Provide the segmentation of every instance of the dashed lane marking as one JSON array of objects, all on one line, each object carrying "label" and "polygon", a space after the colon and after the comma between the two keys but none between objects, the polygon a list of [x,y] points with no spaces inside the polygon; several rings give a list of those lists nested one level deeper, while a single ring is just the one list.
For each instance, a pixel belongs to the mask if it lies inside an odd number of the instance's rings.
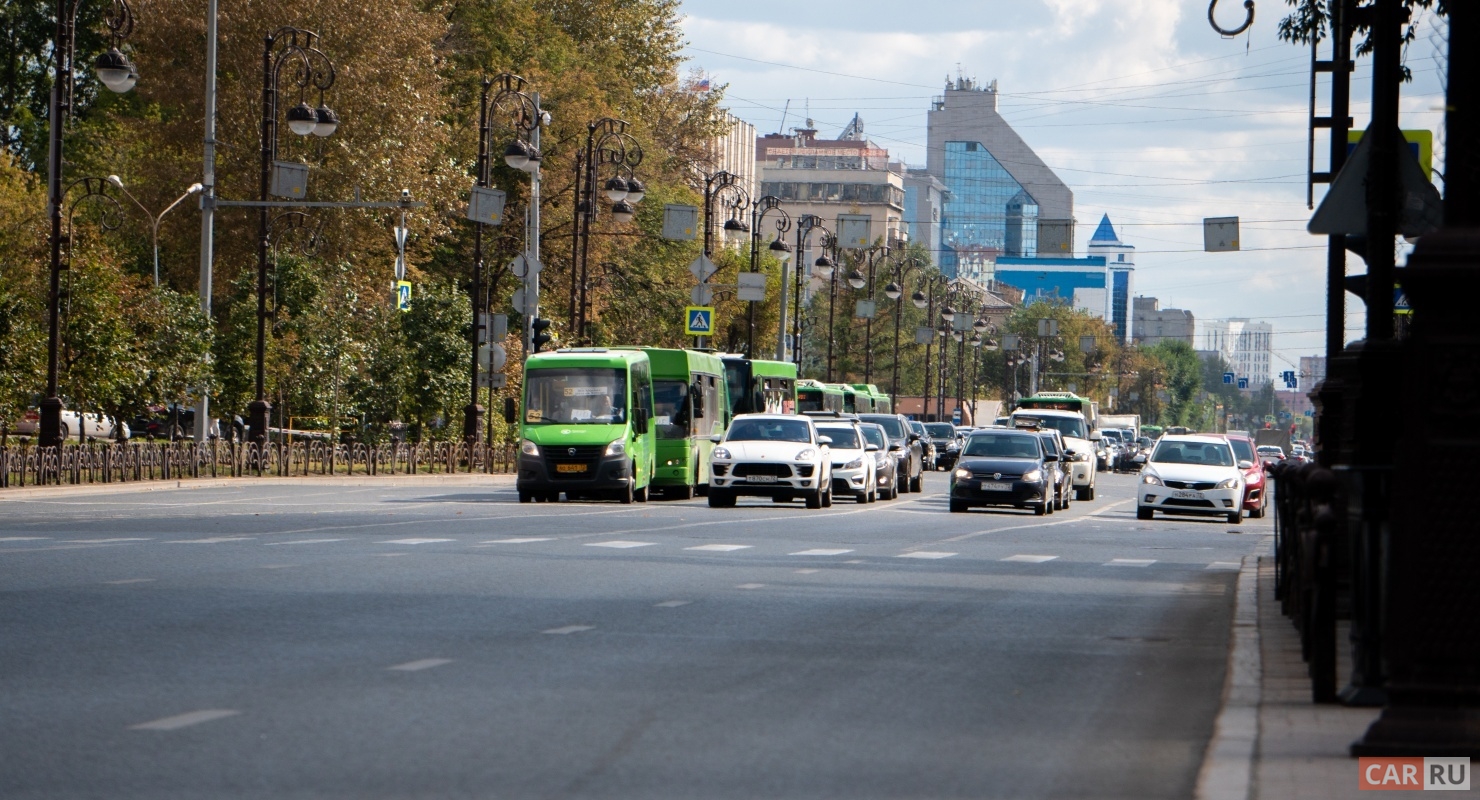
[{"label": "dashed lane marking", "polygon": [[108,543],[138,542],[153,541],[153,538],[127,537],[123,538],[80,539],[72,540],[63,540],[71,543],[103,544]]},{"label": "dashed lane marking", "polygon": [[49,539],[52,537],[0,537],[0,542],[40,541]]},{"label": "dashed lane marking", "polygon": [[159,719],[131,726],[131,730],[171,731],[222,718],[239,715],[241,711],[221,709],[205,709]]},{"label": "dashed lane marking", "polygon": [[899,554],[897,557],[904,558],[927,559],[928,560],[950,558],[959,554],[951,552],[925,551],[916,551]]},{"label": "dashed lane marking", "polygon": [[1050,555],[1016,554],[999,560],[1006,562],[1035,563],[1044,563],[1049,561],[1056,560],[1059,556]]},{"label": "dashed lane marking", "polygon": [[514,537],[505,539],[489,540],[480,543],[485,545],[502,544],[521,544],[554,541],[556,537]]},{"label": "dashed lane marking", "polygon": [[343,538],[321,538],[319,539],[309,539],[264,543],[268,546],[326,543],[345,541],[349,539]]},{"label": "dashed lane marking", "polygon": [[658,603],[653,607],[664,608],[675,608],[690,604],[693,601],[683,600],[670,600]]},{"label": "dashed lane marking", "polygon": [[760,583],[747,583],[745,584],[741,584],[736,586],[737,589],[748,590],[760,589],[766,586],[766,584]]},{"label": "dashed lane marking", "polygon": [[188,540],[172,540],[166,543],[186,543],[213,544],[240,541],[246,541],[253,540],[257,537],[212,537],[207,538]]},{"label": "dashed lane marking", "polygon": [[795,574],[814,574],[819,572],[821,570],[815,569],[799,569],[795,570]]},{"label": "dashed lane marking", "polygon": [[852,549],[825,549],[819,548],[790,553],[791,556],[836,556],[854,552]]},{"label": "dashed lane marking", "polygon": [[414,672],[441,666],[452,662],[452,659],[436,658],[429,658],[409,662],[389,667],[386,670],[391,671]]},{"label": "dashed lane marking", "polygon": [[749,545],[719,544],[709,544],[684,548],[685,550],[694,551],[725,552],[729,552],[753,548]]},{"label": "dashed lane marking", "polygon": [[435,543],[444,543],[457,541],[458,540],[447,538],[404,538],[406,539],[387,540],[378,543],[383,544],[406,545],[417,545]]},{"label": "dashed lane marking", "polygon": [[568,635],[587,631],[594,630],[594,626],[586,625],[569,625],[567,626],[549,629],[542,631],[543,634],[556,635]]},{"label": "dashed lane marking", "polygon": [[1129,559],[1117,558],[1103,564],[1103,566],[1130,567],[1147,567],[1157,562],[1153,559]]},{"label": "dashed lane marking", "polygon": [[636,548],[655,545],[657,543],[649,542],[618,540],[613,541],[588,543],[583,546],[596,547],[601,547],[617,549],[625,549]]},{"label": "dashed lane marking", "polygon": [[1100,509],[1087,515],[1059,521],[1028,524],[989,529],[968,533],[938,541],[930,544],[944,544],[962,541],[981,536],[1020,530],[1043,528],[1078,523],[1088,519],[1096,518],[1113,508],[1132,502],[1131,498],[1107,505]]},{"label": "dashed lane marking", "polygon": [[125,585],[152,582],[154,582],[158,579],[152,578],[133,578],[131,579],[126,579],[110,581],[106,581],[103,583],[110,585]]}]

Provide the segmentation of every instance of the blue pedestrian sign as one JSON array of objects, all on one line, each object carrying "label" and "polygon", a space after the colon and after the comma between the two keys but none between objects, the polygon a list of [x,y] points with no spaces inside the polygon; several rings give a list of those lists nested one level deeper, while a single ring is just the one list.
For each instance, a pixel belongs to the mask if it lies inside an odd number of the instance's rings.
[{"label": "blue pedestrian sign", "polygon": [[396,305],[398,310],[402,312],[408,312],[411,307],[412,285],[409,281],[397,281],[396,288]]},{"label": "blue pedestrian sign", "polygon": [[1235,373],[1231,372],[1223,372],[1223,384],[1228,385],[1234,385],[1236,381]]},{"label": "blue pedestrian sign", "polygon": [[713,334],[713,320],[714,308],[706,306],[690,306],[685,308],[686,334],[693,336],[708,336]]},{"label": "blue pedestrian sign", "polygon": [[1237,378],[1237,387],[1240,389],[1249,389],[1249,379],[1245,377],[1243,378]]}]

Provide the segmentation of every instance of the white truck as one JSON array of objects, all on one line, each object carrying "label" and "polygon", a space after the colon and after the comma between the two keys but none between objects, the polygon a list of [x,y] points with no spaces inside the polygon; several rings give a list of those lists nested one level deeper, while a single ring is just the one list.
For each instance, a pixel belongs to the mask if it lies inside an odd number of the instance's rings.
[{"label": "white truck", "polygon": [[1103,429],[1116,429],[1120,430],[1133,429],[1133,439],[1140,438],[1140,418],[1138,414],[1100,414],[1098,428]]}]

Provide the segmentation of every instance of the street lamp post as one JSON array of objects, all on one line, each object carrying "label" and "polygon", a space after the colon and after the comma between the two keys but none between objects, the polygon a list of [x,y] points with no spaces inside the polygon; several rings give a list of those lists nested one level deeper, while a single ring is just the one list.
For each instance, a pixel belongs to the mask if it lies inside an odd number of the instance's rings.
[{"label": "street lamp post", "polygon": [[823,220],[816,215],[806,214],[799,218],[796,228],[796,242],[795,249],[797,264],[794,276],[794,310],[792,335],[794,360],[800,373],[802,362],[802,318],[803,254],[807,251],[810,236],[813,231],[821,231],[823,235],[822,244],[822,254],[814,261],[812,274],[822,279],[829,279],[836,265],[828,253],[835,245],[835,236],[822,224]]},{"label": "street lamp post", "polygon": [[164,216],[186,199],[202,191],[205,187],[200,183],[194,183],[179,197],[157,215],[152,214],[138,199],[129,192],[117,175],[109,175],[107,180],[121,191],[150,219],[153,257],[153,279],[155,287],[159,287],[159,251],[158,238],[159,228]]},{"label": "street lamp post", "polygon": [[894,324],[893,359],[891,374],[891,400],[893,408],[898,408],[900,343],[900,329],[902,318],[902,307],[903,286],[909,273],[923,265],[924,261],[917,256],[908,256],[891,260],[892,280],[885,288],[885,296],[895,303]]},{"label": "street lamp post", "polygon": [[[508,166],[532,174],[531,208],[538,209],[538,178],[541,155],[532,136],[536,135],[543,121],[537,97],[525,91],[526,80],[510,73],[501,73],[491,78],[483,78],[479,104],[479,137],[476,188],[487,189],[490,178],[493,114],[506,106],[512,106],[515,138],[505,147],[504,160]],[[463,438],[470,446],[477,441],[484,412],[479,402],[480,347],[482,343],[483,295],[483,220],[475,221],[471,295],[472,322],[470,333],[470,401],[464,410]],[[525,313],[526,321],[537,313],[537,285],[530,281],[526,286],[535,286],[535,297],[526,297]],[[533,273],[538,256],[536,248],[526,260],[525,268]],[[530,236],[537,236],[538,216],[533,212],[530,217],[535,226]]]},{"label": "street lamp post", "polygon": [[[705,176],[704,191],[704,256],[708,258],[713,255],[714,206],[716,200],[721,200],[729,213],[724,225],[725,235],[732,236],[748,233],[750,229],[743,217],[743,211],[749,207],[751,199],[748,192],[741,183],[741,178],[733,173],[723,170]],[[706,294],[709,275],[701,279],[701,295]],[[697,346],[703,347],[705,336],[696,336]]]},{"label": "street lamp post", "polygon": [[924,277],[910,299],[917,309],[926,309],[925,324],[922,328],[930,328],[931,336],[925,340],[926,349],[925,353],[922,386],[922,402],[921,413],[922,417],[928,417],[933,393],[935,379],[931,354],[931,349],[935,335],[934,325],[935,313],[935,299],[940,290],[949,283],[949,279],[939,272],[935,272]]},{"label": "street lamp post", "polygon": [[[875,271],[878,261],[887,257],[890,249],[886,246],[877,245],[865,249],[861,254],[862,261],[867,268],[867,274],[856,267],[849,273],[848,284],[856,290],[867,287],[867,297],[870,302],[874,299]],[[866,318],[865,346],[865,369],[864,384],[871,384],[872,354],[872,339],[871,334],[873,313]]]},{"label": "street lamp post", "polygon": [[[785,270],[792,251],[784,240],[784,236],[791,227],[790,215],[780,207],[782,200],[770,194],[755,200],[751,205],[751,245],[750,272],[755,273],[759,271],[760,229],[766,215],[774,211],[777,215],[775,221],[776,235],[769,247],[771,254],[782,262],[783,273],[781,283],[781,317],[779,328],[785,330]],[[754,358],[755,309],[756,301],[750,300],[748,310],[747,356]]]},{"label": "street lamp post", "polygon": [[[60,306],[62,229],[62,208],[68,188],[63,186],[63,152],[65,119],[72,110],[74,83],[74,60],[76,19],[81,0],[59,0],[57,7],[56,28],[51,57],[54,65],[54,76],[50,100],[49,125],[48,186],[50,229],[50,264],[48,306],[48,361],[45,397],[40,404],[39,442],[42,447],[58,447],[62,443],[61,420],[63,405],[59,391]],[[104,16],[111,38],[110,49],[94,62],[94,72],[107,88],[115,92],[128,92],[138,79],[133,65],[117,46],[133,32],[134,18],[126,0],[114,0]],[[89,184],[89,195],[96,193]]]},{"label": "street lamp post", "polygon": [[587,319],[587,287],[589,280],[589,252],[591,229],[598,212],[596,193],[599,169],[603,166],[611,166],[612,174],[601,186],[611,205],[612,218],[619,223],[630,222],[635,214],[634,205],[643,199],[647,188],[633,173],[645,157],[641,146],[628,131],[629,122],[613,118],[603,118],[589,123],[585,149],[576,154],[575,208],[577,216],[573,229],[570,298],[571,331],[577,341],[585,342]]},{"label": "street lamp post", "polygon": [[[333,85],[336,73],[333,63],[316,45],[319,37],[315,32],[284,26],[265,37],[263,53],[263,82],[261,136],[260,214],[259,220],[257,303],[257,331],[255,359],[255,400],[249,404],[249,440],[261,447],[267,441],[270,407],[265,390],[266,304],[270,233],[270,210],[267,206],[277,152],[278,85],[285,66],[293,64],[292,77],[299,91],[299,104],[285,112],[290,131],[301,136],[315,135],[326,138],[338,128],[338,116],[323,101],[323,96]],[[318,91],[320,104],[317,110],[307,104],[305,97],[310,88]]]}]

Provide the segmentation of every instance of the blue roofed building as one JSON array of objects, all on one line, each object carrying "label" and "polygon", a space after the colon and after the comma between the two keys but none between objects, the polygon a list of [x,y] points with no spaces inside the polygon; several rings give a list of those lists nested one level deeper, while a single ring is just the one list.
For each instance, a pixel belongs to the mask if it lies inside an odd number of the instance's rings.
[{"label": "blue roofed building", "polygon": [[1115,328],[1117,337],[1123,343],[1130,341],[1132,322],[1134,248],[1121,242],[1107,216],[1104,216],[1089,245],[1090,256],[1082,257],[1037,257],[1001,256],[996,259],[995,283],[1022,289],[1025,306],[1040,301],[1063,304],[1089,312],[1105,320]]},{"label": "blue roofed building", "polygon": [[1102,218],[1088,244],[1088,255],[1105,257],[1108,271],[1109,291],[1108,305],[1105,318],[1114,327],[1121,342],[1128,343],[1133,340],[1135,247],[1123,243],[1106,213]]}]

